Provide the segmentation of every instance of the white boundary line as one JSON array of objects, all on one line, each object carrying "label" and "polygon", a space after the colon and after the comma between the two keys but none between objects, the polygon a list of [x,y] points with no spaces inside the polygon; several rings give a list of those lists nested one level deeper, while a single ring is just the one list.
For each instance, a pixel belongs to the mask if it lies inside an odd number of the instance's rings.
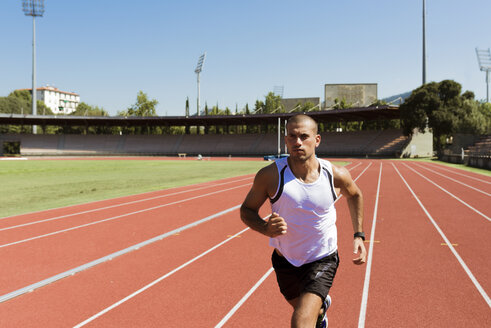
[{"label": "white boundary line", "polygon": [[[347,169],[350,170],[351,170],[361,165],[362,163],[363,162],[358,162],[357,164]],[[346,165],[349,166],[349,165],[350,164]]]},{"label": "white boundary line", "polygon": [[131,294],[117,302],[108,307],[82,322],[74,326],[74,328],[78,328],[83,326],[99,317],[118,306],[141,293],[151,287],[175,273],[192,263],[226,243],[249,229],[250,228],[246,228],[216,245],[192,259],[164,275]]},{"label": "white boundary line", "polygon": [[111,221],[117,219],[135,214],[141,213],[160,208],[180,203],[187,201],[196,199],[215,194],[231,190],[243,187],[252,184],[250,183],[241,185],[221,190],[185,199],[148,208],[108,218],[69,228],[56,231],[42,235],[37,236],[1,245],[0,244],[0,248],[2,248],[26,242],[58,234],[65,232],[70,231],[89,226],[104,222]]},{"label": "white boundary line", "polygon": [[460,202],[475,212],[483,217],[489,221],[491,221],[491,218],[487,216],[467,203],[448,191],[431,180],[419,172],[415,170],[406,164],[404,163],[402,164],[425,179],[446,193]]},{"label": "white boundary line", "polygon": [[373,216],[371,232],[370,233],[370,243],[366,268],[362,298],[359,318],[358,327],[361,328],[365,327],[366,310],[367,308],[368,296],[370,279],[373,256],[374,240],[376,224],[378,208],[379,196],[381,179],[382,169],[382,163],[380,163],[380,167],[378,180],[376,197]]},{"label": "white boundary line", "polygon": [[113,253],[88,263],[51,277],[17,290],[4,295],[0,296],[0,303],[34,290],[56,281],[75,274],[82,271],[95,266],[99,264],[115,258],[150,244],[161,240],[175,234],[196,226],[200,224],[213,219],[237,209],[241,206],[237,205],[230,208],[212,215],[189,224],[152,238],[119,251]]},{"label": "white boundary line", "polygon": [[260,279],[239,301],[215,327],[216,328],[221,328],[235,313],[247,300],[253,293],[267,278],[274,270],[272,266]]},{"label": "white boundary line", "polygon": [[455,174],[479,181],[487,184],[491,184],[491,182],[481,179],[465,174],[461,173],[462,172],[457,172],[457,170],[463,171],[463,170],[455,168],[454,170],[450,169],[447,168],[440,164],[428,163],[428,166],[430,166],[434,168],[438,168]]},{"label": "white boundary line", "polygon": [[420,200],[416,195],[397,168],[393,163],[391,163],[411,193],[425,213],[433,225],[458,261],[474,285],[484,299],[488,306],[491,308],[491,301],[489,297],[477,280],[451,243],[430,214],[426,209]]},{"label": "white boundary line", "polygon": [[491,197],[491,194],[479,189],[469,185],[463,182],[452,178],[436,171],[426,167],[422,165],[416,165],[417,167],[422,168],[429,171],[453,181],[467,187],[484,194],[489,197]]},{"label": "white boundary line", "polygon": [[[222,185],[227,184],[238,182],[251,179],[250,176],[249,178],[245,178],[228,182],[221,183],[209,186],[205,186],[183,191],[176,192],[171,194],[167,194],[143,199],[116,204],[112,205],[79,212],[72,213],[50,218],[26,223],[12,226],[8,227],[0,228],[0,232],[6,230],[8,230],[31,225],[46,222],[60,219],[94,212],[100,211],[117,207],[124,206],[147,201],[173,196],[185,193],[214,187]],[[9,218],[7,217],[2,219]]]},{"label": "white boundary line", "polygon": [[[214,181],[208,181],[189,185],[173,187],[170,188],[151,191],[130,195],[123,196],[112,198],[97,200],[87,203],[82,203],[53,208],[37,211],[25,213],[18,214],[5,217],[0,217],[0,220],[16,218],[17,217],[35,214],[50,211],[63,209],[72,207],[81,206],[89,204],[94,204],[114,200],[121,200],[124,198],[139,196],[152,193],[165,192],[174,189],[186,188],[188,187],[197,186],[214,182]],[[225,184],[237,182],[253,178],[252,174],[244,175],[248,178],[242,178],[238,180],[234,180],[229,182],[224,182],[217,184],[212,185],[208,185],[190,190],[181,191],[173,193],[172,195],[183,193],[189,191],[204,189],[204,188],[217,186]],[[94,210],[110,208],[116,206],[127,204],[127,203],[121,203],[115,205],[99,208]],[[93,210],[79,212],[68,215],[73,215],[87,213]],[[165,197],[167,195],[163,195],[150,198],[143,200],[153,199],[161,197]],[[215,180],[216,181],[224,180],[229,179],[233,179],[234,177],[230,178],[226,178]],[[65,217],[65,215],[60,217]],[[134,202],[132,201],[128,203]]]}]

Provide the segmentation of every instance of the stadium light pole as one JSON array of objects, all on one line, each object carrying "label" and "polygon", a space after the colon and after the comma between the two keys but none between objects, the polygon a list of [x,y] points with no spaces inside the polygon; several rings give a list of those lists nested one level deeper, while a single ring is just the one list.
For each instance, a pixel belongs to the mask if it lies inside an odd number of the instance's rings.
[{"label": "stadium light pole", "polygon": [[481,71],[485,71],[486,73],[486,102],[489,102],[489,73],[491,70],[491,51],[489,48],[486,50],[480,50],[476,47],[476,53],[478,61],[480,68]]},{"label": "stadium light pole", "polygon": [[197,66],[195,70],[195,72],[197,75],[197,115],[200,116],[200,73],[201,73],[205,58],[206,54],[206,52],[204,52],[199,58]]},{"label": "stadium light pole", "polygon": [[[35,20],[36,16],[42,17],[44,13],[44,0],[23,0],[22,3],[23,11],[26,16],[33,16],[33,26],[32,49],[32,114],[37,116],[37,103],[36,80],[36,56],[35,39],[36,41],[35,32]],[[33,133],[36,134],[37,132],[37,126],[33,124]]]},{"label": "stadium light pole", "polygon": [[426,15],[425,4],[425,0],[423,0],[423,11],[422,30],[422,56],[423,56],[422,61],[422,85],[426,84],[426,38],[425,23]]}]

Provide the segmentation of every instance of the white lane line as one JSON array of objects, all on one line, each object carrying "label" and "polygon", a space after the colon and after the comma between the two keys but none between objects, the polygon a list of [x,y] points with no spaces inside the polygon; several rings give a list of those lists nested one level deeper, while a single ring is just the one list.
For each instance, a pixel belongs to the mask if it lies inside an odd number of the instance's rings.
[{"label": "white lane line", "polygon": [[453,173],[454,174],[466,177],[470,179],[471,179],[482,182],[487,184],[491,184],[491,182],[478,178],[465,174],[455,171],[459,169],[455,169],[455,170],[445,168],[441,165],[430,163],[432,164],[428,164],[429,166]]},{"label": "white lane line", "polygon": [[380,163],[380,167],[377,188],[376,199],[374,207],[374,211],[373,215],[372,226],[370,234],[370,243],[367,262],[363,291],[362,296],[361,306],[359,318],[358,327],[361,328],[365,327],[366,312],[368,299],[369,285],[370,281],[371,269],[373,257],[373,251],[375,232],[377,216],[380,187],[382,170],[382,163]]},{"label": "white lane line", "polygon": [[[352,167],[351,167],[347,170],[351,170],[361,165],[363,163],[359,162],[357,164]],[[350,164],[346,165],[349,166],[349,165]]]},{"label": "white lane line", "polygon": [[64,272],[38,282],[22,288],[4,295],[0,296],[0,303],[34,290],[64,278],[70,276],[87,269],[135,250],[173,235],[180,232],[216,218],[239,208],[240,204],[199,220],[147,240],[124,249],[105,256],[103,257]]},{"label": "white lane line", "polygon": [[267,278],[267,277],[275,270],[271,267],[260,279],[241,299],[227,314],[215,327],[216,328],[221,328],[235,313],[245,302],[253,293]]},{"label": "white lane line", "polygon": [[99,317],[118,306],[141,293],[151,287],[175,273],[209,253],[246,231],[250,228],[246,228],[216,245],[192,259],[188,261],[180,266],[157,279],[131,294],[124,298],[101,311],[91,317],[80,323],[74,326],[74,328],[78,328],[83,326]]},{"label": "white lane line", "polygon": [[58,234],[65,232],[70,231],[89,226],[104,222],[110,221],[124,217],[157,209],[196,199],[215,194],[239,188],[250,185],[251,183],[241,185],[221,190],[181,200],[140,210],[108,218],[69,228],[60,230],[42,235],[37,236],[5,244],[1,245],[0,244],[0,248],[6,247],[38,239]]},{"label": "white lane line", "polygon": [[425,176],[412,168],[404,163],[402,164],[425,179],[446,193],[460,202],[475,212],[483,217],[489,221],[491,221],[491,218],[484,214],[456,196],[437,184],[430,179]]},{"label": "white lane line", "polygon": [[479,189],[469,185],[463,182],[452,178],[448,176],[431,169],[426,167],[422,165],[416,165],[416,166],[424,169],[446,178],[462,185],[467,187],[491,197],[491,194]]},{"label": "white lane line", "polygon": [[[210,188],[222,185],[227,184],[238,182],[251,179],[251,177],[247,177],[249,178],[245,178],[228,182],[221,183],[209,186],[205,186],[192,189],[188,190],[181,191],[170,194],[162,195],[133,201],[125,202],[117,204],[89,210],[68,214],[46,219],[30,222],[13,226],[2,228],[0,228],[0,232],[3,231],[17,228],[31,225],[50,221],[57,220],[64,218],[100,211],[117,207],[129,205],[146,201],[178,195],[184,193]],[[6,219],[5,217],[1,219]]]},{"label": "white lane line", "polygon": [[489,297],[470,270],[458,253],[455,249],[452,244],[437,224],[433,218],[416,195],[404,178],[395,165],[392,163],[393,166],[411,193],[425,213],[435,228],[441,236],[448,247],[457,259],[460,264],[470,279],[484,299],[488,306],[491,308],[491,301]]}]

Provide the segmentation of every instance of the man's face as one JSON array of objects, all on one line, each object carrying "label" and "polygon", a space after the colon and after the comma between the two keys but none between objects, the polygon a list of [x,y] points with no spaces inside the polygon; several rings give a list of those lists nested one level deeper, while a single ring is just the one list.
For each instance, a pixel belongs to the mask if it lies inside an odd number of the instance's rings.
[{"label": "man's face", "polygon": [[296,123],[289,123],[287,126],[287,134],[285,138],[285,142],[287,146],[290,156],[293,160],[307,161],[315,152],[315,148],[319,145],[320,141],[320,135],[315,133],[315,124],[310,121],[303,121]]}]

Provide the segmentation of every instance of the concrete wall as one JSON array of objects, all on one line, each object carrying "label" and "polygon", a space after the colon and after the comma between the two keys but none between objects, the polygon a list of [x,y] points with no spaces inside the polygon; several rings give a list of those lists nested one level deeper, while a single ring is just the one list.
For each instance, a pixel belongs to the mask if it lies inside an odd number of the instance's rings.
[{"label": "concrete wall", "polygon": [[406,146],[401,153],[401,157],[409,158],[432,157],[433,155],[433,133],[427,130],[425,133],[421,133],[418,129],[415,129],[412,136]]},{"label": "concrete wall", "polygon": [[281,102],[285,108],[286,112],[288,112],[296,107],[299,103],[303,105],[304,104],[308,102],[313,103],[311,104],[316,105],[320,104],[320,97],[310,97],[308,98],[285,98],[281,99]]},{"label": "concrete wall", "polygon": [[377,100],[377,83],[368,83],[366,84],[325,84],[325,102],[324,106],[327,108],[332,107],[335,103],[336,98],[340,101],[344,98],[347,103],[351,103],[355,107],[363,107],[369,105]]}]

